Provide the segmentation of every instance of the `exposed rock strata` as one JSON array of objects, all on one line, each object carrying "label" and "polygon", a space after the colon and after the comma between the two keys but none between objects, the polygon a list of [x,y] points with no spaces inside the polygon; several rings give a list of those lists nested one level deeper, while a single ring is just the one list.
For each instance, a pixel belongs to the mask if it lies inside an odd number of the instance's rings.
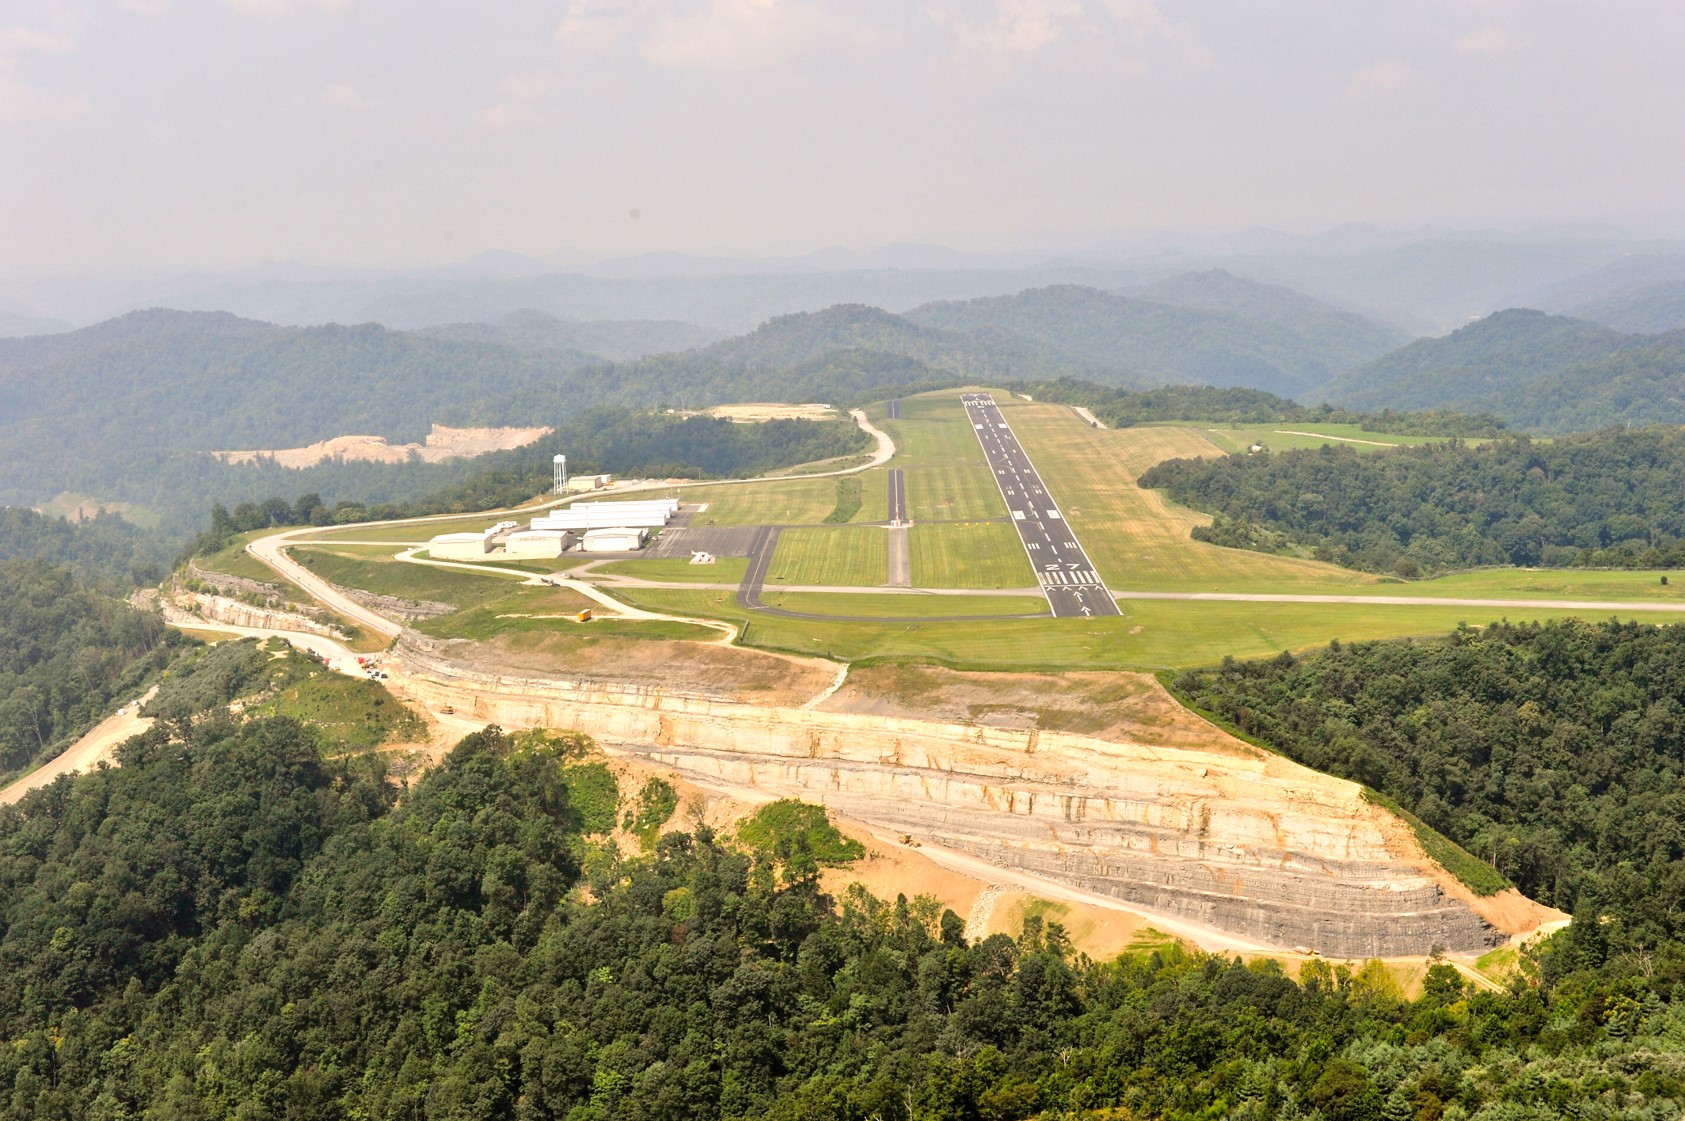
[{"label": "exposed rock strata", "polygon": [[1476,952],[1503,939],[1468,903],[1447,893],[1399,822],[1362,799],[1356,787],[1262,752],[1211,752],[1106,741],[1077,735],[936,723],[887,716],[750,706],[707,695],[611,684],[479,675],[414,645],[399,645],[411,687],[429,699],[510,727],[544,726],[582,730],[614,748],[672,768],[701,785],[802,797],[877,827],[1281,948],[1307,947],[1338,957],[1417,955],[1437,946]]}]

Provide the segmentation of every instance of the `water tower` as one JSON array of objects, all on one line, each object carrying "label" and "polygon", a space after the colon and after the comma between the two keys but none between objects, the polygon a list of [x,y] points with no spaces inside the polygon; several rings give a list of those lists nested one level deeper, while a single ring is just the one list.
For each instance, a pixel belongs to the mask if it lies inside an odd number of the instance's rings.
[{"label": "water tower", "polygon": [[553,458],[553,483],[554,493],[565,493],[567,486],[566,456],[562,454],[556,454]]}]

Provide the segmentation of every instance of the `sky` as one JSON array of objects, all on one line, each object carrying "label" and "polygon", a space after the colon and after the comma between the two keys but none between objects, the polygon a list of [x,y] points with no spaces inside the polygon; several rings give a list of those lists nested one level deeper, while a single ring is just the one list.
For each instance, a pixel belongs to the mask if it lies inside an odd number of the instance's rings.
[{"label": "sky", "polygon": [[1398,227],[1601,223],[1678,228],[1685,215],[1685,5],[1672,0],[891,0],[490,0],[0,0],[0,270],[12,275],[238,266],[267,259],[376,266],[455,261],[488,249],[607,256],[654,252],[777,254],[914,241],[989,250],[1067,248],[1154,231],[1315,230],[1355,221]]}]

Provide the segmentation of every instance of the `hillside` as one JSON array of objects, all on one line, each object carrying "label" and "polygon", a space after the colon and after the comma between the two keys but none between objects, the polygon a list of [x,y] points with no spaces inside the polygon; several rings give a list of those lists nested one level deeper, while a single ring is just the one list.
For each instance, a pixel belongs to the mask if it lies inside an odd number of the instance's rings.
[{"label": "hillside", "polygon": [[1219,268],[1181,274],[1138,288],[1120,289],[1119,293],[1157,303],[1224,314],[1289,330],[1327,353],[1327,366],[1340,372],[1380,356],[1406,343],[1410,337],[1399,329],[1333,305],[1286,286],[1247,279]]},{"label": "hillside", "polygon": [[[923,305],[908,312],[906,317],[920,324],[955,332],[1005,331],[1047,345],[1095,367],[1127,370],[1138,385],[1186,383],[1252,387],[1290,396],[1327,381],[1345,368],[1348,353],[1305,337],[1284,326],[1223,311],[1178,306],[1072,285],[1026,290],[1017,295]],[[1222,302],[1216,287],[1193,281],[1181,285],[1190,297],[1203,288],[1207,300]]]},{"label": "hillside", "polygon": [[799,401],[838,397],[830,386],[838,375],[860,392],[940,381],[1030,379],[1075,376],[1128,384],[1128,375],[1113,367],[1089,362],[1043,342],[998,329],[946,330],[869,306],[849,304],[774,318],[750,333],[682,354],[658,356],[614,367],[613,379],[627,403],[681,402],[692,406],[737,401]]},{"label": "hillside", "polygon": [[1512,424],[1542,432],[1584,431],[1612,424],[1685,423],[1685,338],[1678,335],[1628,335],[1590,322],[1524,309],[1513,309],[1495,314],[1441,338],[1423,339],[1357,369],[1329,385],[1325,395],[1334,404],[1366,410],[1451,408],[1466,412],[1491,412]]},{"label": "hillside", "polygon": [[565,351],[615,361],[631,360],[654,354],[688,350],[720,340],[720,333],[675,320],[606,320],[584,321],[561,318],[533,309],[523,309],[489,322],[448,323],[418,329],[410,333],[427,338],[505,346],[522,352]]},{"label": "hillside", "polygon": [[298,446],[353,432],[386,436],[396,442],[420,440],[434,422],[470,424],[522,421],[508,397],[519,389],[551,383],[585,359],[558,353],[526,355],[505,347],[419,338],[372,325],[281,328],[223,313],[140,312],[66,334],[0,341],[0,502],[35,503],[134,461],[133,457],[225,448]]}]

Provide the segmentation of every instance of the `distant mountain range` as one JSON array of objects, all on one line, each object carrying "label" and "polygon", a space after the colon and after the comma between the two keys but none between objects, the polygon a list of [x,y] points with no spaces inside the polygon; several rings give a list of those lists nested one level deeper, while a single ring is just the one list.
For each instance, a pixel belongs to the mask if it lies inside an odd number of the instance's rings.
[{"label": "distant mountain range", "polygon": [[1685,423],[1685,330],[1658,334],[1623,333],[1592,322],[1525,309],[1503,311],[1441,338],[1422,339],[1336,379],[1321,395],[1334,404],[1362,410],[1449,408],[1465,412],[1491,412],[1518,428],[1550,433],[1590,430],[1616,424]]},{"label": "distant mountain range", "polygon": [[583,321],[560,318],[534,309],[523,309],[492,321],[443,324],[415,330],[413,334],[429,338],[500,345],[526,352],[557,350],[581,352],[610,360],[630,360],[653,354],[687,350],[720,340],[721,334],[690,324],[671,320]]}]

